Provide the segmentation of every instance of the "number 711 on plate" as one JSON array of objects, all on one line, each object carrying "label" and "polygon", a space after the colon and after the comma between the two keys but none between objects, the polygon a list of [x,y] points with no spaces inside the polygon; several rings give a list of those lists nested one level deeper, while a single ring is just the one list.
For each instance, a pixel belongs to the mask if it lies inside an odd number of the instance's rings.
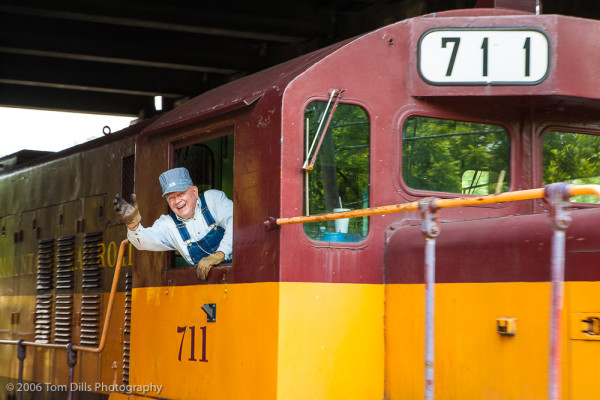
[{"label": "number 711 on plate", "polygon": [[477,29],[438,29],[430,30],[421,36],[418,47],[418,65],[419,73],[426,82],[436,85],[530,85],[537,84],[544,80],[548,74],[550,54],[549,40],[545,33],[536,29]]}]

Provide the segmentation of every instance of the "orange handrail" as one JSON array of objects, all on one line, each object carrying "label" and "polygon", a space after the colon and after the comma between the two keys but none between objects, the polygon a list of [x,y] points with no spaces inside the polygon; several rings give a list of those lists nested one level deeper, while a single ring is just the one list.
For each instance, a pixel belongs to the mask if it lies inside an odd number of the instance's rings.
[{"label": "orange handrail", "polygon": [[77,345],[73,346],[73,350],[78,351],[82,351],[94,353],[99,353],[103,351],[108,333],[112,312],[118,284],[118,280],[126,245],[130,242],[126,239],[121,242],[118,255],[110,294],[102,332],[100,342],[97,348],[86,346]]},{"label": "orange handrail", "polygon": [[[301,216],[275,219],[274,223],[279,226],[284,225],[305,223],[366,216],[377,215],[418,210],[419,208],[419,201],[410,202],[392,205],[368,208],[343,212],[329,213],[307,216]],[[545,188],[533,189],[481,196],[465,197],[445,199],[435,199],[434,208],[448,208],[474,205],[500,203],[505,202],[541,198],[545,197]],[[600,185],[568,185],[569,196],[586,195],[596,195],[600,200]],[[264,225],[270,225],[267,220]]]}]

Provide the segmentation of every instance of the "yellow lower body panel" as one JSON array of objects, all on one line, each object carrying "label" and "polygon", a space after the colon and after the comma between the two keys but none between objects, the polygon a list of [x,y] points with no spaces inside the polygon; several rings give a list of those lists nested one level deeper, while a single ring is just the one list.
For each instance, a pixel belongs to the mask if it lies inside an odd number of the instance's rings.
[{"label": "yellow lower body panel", "polygon": [[[255,283],[249,284],[146,288],[133,289],[132,310],[130,383],[137,394],[173,399],[362,399],[381,398],[383,394],[384,343],[383,336],[383,285],[326,284],[322,283]],[[207,322],[207,314],[201,309],[204,304],[216,304],[216,322]]]},{"label": "yellow lower body panel", "polygon": [[[548,391],[550,304],[551,283],[512,283],[471,283],[439,284],[435,285],[435,399],[548,399]],[[425,285],[398,285],[386,285],[386,399],[424,399]],[[561,336],[563,345],[562,360],[562,398],[577,400],[600,398],[592,383],[597,370],[593,360],[600,359],[600,341],[580,340],[572,334],[573,315],[600,310],[600,282],[567,282],[565,286],[565,298]],[[513,317],[516,321],[515,336],[500,335],[497,331],[497,319]]]},{"label": "yellow lower body panel", "polygon": [[[115,393],[123,388],[119,367],[113,369],[114,362],[121,359],[120,331],[123,317],[118,312],[111,324],[107,346],[103,354],[79,354],[75,375],[75,383],[105,384],[109,389],[99,389],[114,399],[164,398],[169,399],[422,399],[424,394],[425,285],[377,285],[286,282],[176,287],[138,288],[133,290],[129,387],[135,396]],[[436,284],[435,321],[435,399],[548,399],[550,283],[505,282]],[[572,400],[600,399],[596,385],[600,347],[600,282],[566,282],[562,331],[562,398]],[[30,348],[27,355],[24,377],[26,381],[67,384],[65,351]],[[4,346],[2,354],[7,362],[0,368],[3,377],[17,378],[16,348]],[[497,321],[514,321],[514,336],[497,333]],[[209,322],[202,306],[216,303],[216,322]],[[117,309],[124,309],[124,299],[121,294],[117,298]],[[29,305],[35,299],[23,297],[15,299]],[[118,390],[109,386],[117,382]]]},{"label": "yellow lower body panel", "polygon": [[[161,385],[159,391],[144,394],[168,399],[213,399],[274,398],[276,391],[277,366],[277,325],[279,286],[273,283],[257,285],[218,285],[141,288],[132,290],[132,312],[130,385]],[[205,304],[216,304],[216,322],[207,322],[207,315],[201,307]]]},{"label": "yellow lower body panel", "polygon": [[304,283],[281,283],[280,299],[278,399],[381,399],[383,395],[384,345],[383,335],[384,311],[383,285]]}]

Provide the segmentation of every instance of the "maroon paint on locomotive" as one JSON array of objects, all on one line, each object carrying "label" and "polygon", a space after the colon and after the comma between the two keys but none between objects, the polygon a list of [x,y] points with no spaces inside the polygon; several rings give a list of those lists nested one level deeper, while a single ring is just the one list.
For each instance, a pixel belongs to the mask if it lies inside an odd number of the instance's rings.
[{"label": "maroon paint on locomotive", "polygon": [[[539,282],[550,281],[552,232],[547,213],[522,216],[512,216],[490,219],[442,223],[440,235],[436,238],[436,283]],[[566,260],[565,279],[573,281],[598,280],[599,272],[596,266],[600,251],[600,232],[594,227],[600,224],[600,214],[597,209],[588,209],[574,212],[572,222],[566,232]],[[385,254],[386,283],[424,283],[424,254],[425,240],[420,231],[420,225],[391,226]],[[439,211],[442,215],[444,210]]]},{"label": "maroon paint on locomotive", "polygon": [[[371,207],[416,200],[426,196],[453,197],[447,193],[419,192],[406,187],[400,178],[401,122],[410,113],[481,120],[506,126],[511,132],[511,165],[512,173],[511,191],[541,186],[540,125],[547,125],[562,112],[563,123],[570,113],[580,112],[582,103],[587,103],[588,110],[599,107],[598,90],[580,85],[591,76],[571,77],[571,67],[573,63],[581,73],[591,65],[597,65],[600,52],[591,42],[594,38],[583,32],[578,19],[553,15],[539,16],[504,10],[460,10],[421,17],[391,25],[356,39],[296,79],[287,90],[287,100],[284,104],[283,128],[285,136],[282,164],[282,192],[288,195],[289,201],[282,203],[282,216],[286,217],[301,214],[302,202],[300,171],[302,162],[302,135],[298,126],[300,103],[315,95],[325,99],[329,88],[345,89],[344,100],[363,105],[370,115],[372,127]],[[439,27],[477,27],[527,26],[544,30],[552,42],[551,77],[535,86],[430,86],[418,76],[416,64],[416,41],[427,30]],[[364,244],[350,245],[312,242],[304,236],[301,226],[281,227],[281,280],[362,283],[382,283],[387,273],[393,274],[391,283],[402,279],[386,268],[396,265],[383,261],[384,231],[386,227],[404,219],[419,218],[415,213],[371,217],[371,231]],[[468,232],[458,233],[464,228],[469,229],[467,223],[443,229],[451,231],[440,240],[440,253],[447,263],[439,276],[445,281],[548,280],[549,230],[545,221],[538,225],[546,227],[546,254],[542,255],[535,241],[535,233],[529,238],[518,236],[522,243],[516,250],[511,248],[517,239],[509,237],[513,229],[506,229],[504,241],[506,248],[494,244],[494,237],[489,235],[470,237]],[[484,219],[479,225],[494,231],[503,217],[544,211],[533,200],[503,205],[472,207],[443,211],[447,220]],[[486,271],[477,270],[478,262],[471,262],[472,269],[453,262],[452,253],[476,244],[491,250],[490,256],[504,258],[503,252],[511,252],[516,259],[510,269]],[[566,61],[557,58],[558,45],[569,44],[574,36],[569,29],[578,30],[593,52],[588,60],[582,61],[568,53],[576,48],[575,43],[567,49],[559,50]],[[402,239],[389,244],[387,249],[401,265],[409,264],[421,271],[423,262],[411,264],[407,261]],[[419,229],[413,229],[411,241],[419,242],[417,256],[421,258],[424,247]],[[596,21],[585,21],[584,30],[596,32],[600,27]],[[569,108],[573,96],[581,97],[577,109]],[[517,265],[518,260],[535,261],[537,266]],[[580,267],[575,265],[569,269],[573,280]],[[583,257],[570,253],[569,264]],[[582,218],[575,218],[573,229],[583,229],[575,226]],[[529,226],[517,218],[516,225]],[[592,79],[592,88],[600,79]],[[580,231],[582,237],[590,234],[585,231]],[[536,105],[520,109],[523,104]],[[591,210],[590,214],[596,216],[598,210]]]},{"label": "maroon paint on locomotive", "polygon": [[[416,212],[370,217],[370,232],[364,242],[355,244],[316,242],[306,237],[300,224],[267,231],[262,224],[269,217],[290,217],[302,214],[303,110],[307,103],[316,99],[327,101],[331,89],[345,89],[342,101],[360,105],[366,109],[371,122],[370,207],[414,201],[426,196],[457,197],[453,194],[424,192],[408,188],[401,179],[401,124],[408,115],[414,114],[472,120],[502,125],[509,130],[511,137],[511,191],[541,186],[540,125],[548,126],[555,119],[563,122],[579,111],[583,115],[599,107],[596,72],[589,69],[600,62],[600,51],[590,43],[600,26],[597,22],[553,15],[535,16],[517,11],[477,9],[439,13],[400,22],[308,55],[208,92],[161,117],[139,137],[136,154],[136,186],[144,221],[152,221],[166,211],[157,181],[158,174],[173,165],[168,148],[191,138],[209,139],[228,128],[235,134],[234,191],[234,261],[232,267],[217,269],[209,275],[208,283],[276,281],[370,283],[416,281],[411,274],[420,268],[418,251],[405,247],[422,239],[417,229],[404,229],[408,238],[391,240],[384,255],[387,227],[418,218]],[[544,30],[551,42],[550,76],[540,84],[529,86],[432,86],[422,81],[416,69],[416,42],[425,31],[438,27],[504,27],[525,26]],[[477,225],[481,232],[502,223],[508,224],[506,235],[513,230],[511,224],[528,228],[530,219],[537,222],[531,226],[546,226],[542,216],[525,217],[514,222],[506,216],[544,212],[533,200],[507,204],[444,210],[444,218],[449,221],[484,219],[480,222],[445,224],[442,228],[453,233],[439,239],[440,258],[452,261],[450,243],[466,258],[469,246],[485,246],[460,229]],[[450,263],[439,267],[441,281],[547,280],[546,262],[535,241],[535,231],[527,247],[524,236],[498,238],[507,247],[488,254],[497,258],[508,251],[518,260],[541,260],[534,269],[478,270],[480,257],[464,266]],[[199,284],[192,270],[169,270],[155,265],[167,265],[166,256],[149,252],[137,252],[135,286],[158,286],[172,284]],[[575,57],[576,39],[590,46],[584,59]],[[588,253],[570,253],[569,260],[583,260]],[[406,257],[411,251],[417,251],[410,267]],[[545,248],[549,248],[549,232],[546,228]],[[494,240],[488,237],[484,244],[492,247]]]}]

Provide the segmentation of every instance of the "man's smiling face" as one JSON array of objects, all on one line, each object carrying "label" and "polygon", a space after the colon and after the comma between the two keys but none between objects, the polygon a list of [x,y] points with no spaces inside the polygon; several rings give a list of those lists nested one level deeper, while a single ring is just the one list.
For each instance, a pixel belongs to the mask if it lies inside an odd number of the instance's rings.
[{"label": "man's smiling face", "polygon": [[189,186],[187,190],[178,192],[172,192],[167,194],[166,197],[167,202],[172,211],[178,216],[183,219],[189,219],[194,216],[198,195],[198,188],[195,186]]}]

